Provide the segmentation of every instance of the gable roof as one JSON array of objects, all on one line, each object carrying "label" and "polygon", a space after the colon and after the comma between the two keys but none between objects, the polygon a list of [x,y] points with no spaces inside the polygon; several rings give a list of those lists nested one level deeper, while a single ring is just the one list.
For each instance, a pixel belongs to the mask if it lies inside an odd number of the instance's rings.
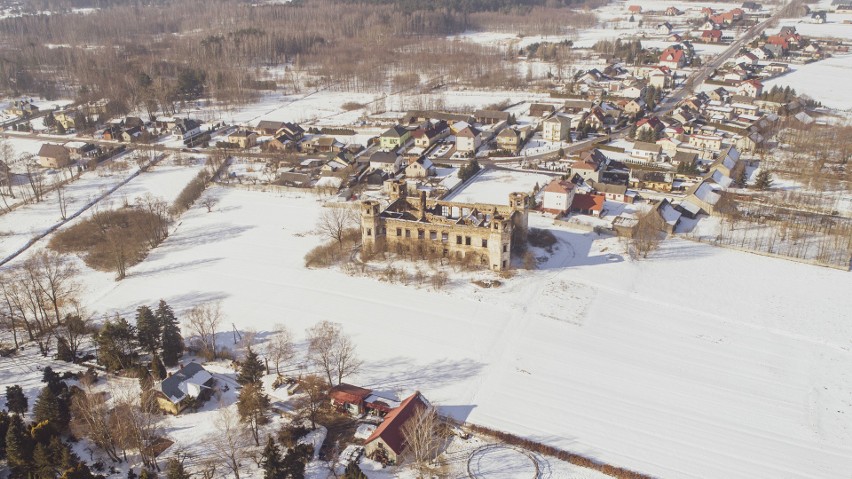
[{"label": "gable roof", "polygon": [[68,156],[68,150],[64,146],[56,144],[46,143],[40,147],[38,154],[39,157],[50,158],[64,158]]},{"label": "gable roof", "polygon": [[561,180],[557,178],[547,184],[543,190],[544,192],[561,193],[567,193],[574,188],[575,185],[571,182],[567,180]]},{"label": "gable roof", "polygon": [[573,209],[588,211],[602,211],[605,201],[605,196],[601,195],[579,193],[574,195],[571,207]]},{"label": "gable roof", "polygon": [[380,438],[395,454],[400,455],[404,450],[406,445],[402,430],[405,423],[416,414],[418,410],[430,407],[429,403],[418,391],[403,401],[400,405],[385,416],[384,420],[376,429],[365,442],[366,445]]},{"label": "gable roof", "polygon": [[400,138],[406,134],[408,130],[399,125],[395,125],[385,132],[380,136],[390,138]]},{"label": "gable roof", "polygon": [[190,362],[174,374],[160,382],[159,389],[172,403],[177,403],[184,399],[188,394],[187,384],[209,387],[208,383],[213,380],[213,376],[199,364],[194,362]]},{"label": "gable roof", "polygon": [[342,383],[331,388],[329,392],[329,396],[336,401],[343,403],[348,403],[359,404],[373,392],[371,390],[345,383]]}]

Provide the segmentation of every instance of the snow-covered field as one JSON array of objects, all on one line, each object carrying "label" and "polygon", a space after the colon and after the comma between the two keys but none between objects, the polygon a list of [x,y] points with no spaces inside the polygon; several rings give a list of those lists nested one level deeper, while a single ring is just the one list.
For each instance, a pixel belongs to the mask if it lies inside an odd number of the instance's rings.
[{"label": "snow-covered field", "polygon": [[[559,251],[537,271],[520,273],[500,288],[484,290],[458,279],[442,292],[348,276],[335,270],[307,270],[302,256],[321,239],[311,233],[321,206],[314,197],[286,196],[215,187],[221,201],[211,214],[198,206],[184,215],[176,231],[118,284],[108,274],[88,273],[88,304],[96,311],[129,311],[163,297],[181,313],[199,302],[222,300],[227,324],[263,330],[281,321],[298,333],[324,318],[340,322],[356,342],[366,367],[351,382],[403,396],[419,389],[446,413],[658,476],[691,478],[722,477],[846,478],[852,467],[852,375],[850,349],[852,300],[849,273],[766,258],[672,239],[649,261],[635,262],[624,257],[620,241],[555,228]],[[550,229],[549,220],[533,215],[532,225]]]},{"label": "snow-covered field", "polygon": [[852,54],[848,55],[837,56],[805,65],[791,65],[791,72],[780,77],[764,82],[765,88],[790,86],[799,93],[821,102],[827,107],[843,110],[852,110],[852,92],[841,79],[848,78],[852,71]]},{"label": "snow-covered field", "polygon": [[[0,259],[4,258],[26,245],[30,239],[62,221],[58,195],[50,192],[41,203],[24,205],[10,212],[0,215]],[[131,180],[99,203],[100,208],[118,207],[126,203],[131,204],[137,199],[149,193],[171,203],[186,183],[199,172],[201,165],[178,166],[170,165],[167,160],[163,165],[157,166]],[[98,170],[84,173],[77,179],[68,184],[63,190],[67,204],[67,215],[69,216],[86,206],[96,198],[125,180],[138,169],[134,166],[128,170],[114,173],[105,171],[107,167],[102,165]]]}]

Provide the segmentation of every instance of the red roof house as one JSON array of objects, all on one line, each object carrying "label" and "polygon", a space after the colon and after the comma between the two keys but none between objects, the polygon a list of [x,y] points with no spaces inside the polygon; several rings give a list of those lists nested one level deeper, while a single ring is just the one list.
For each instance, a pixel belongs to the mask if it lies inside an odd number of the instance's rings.
[{"label": "red roof house", "polygon": [[419,410],[429,408],[430,404],[418,391],[411,396],[405,399],[400,405],[385,416],[384,420],[376,429],[365,442],[367,456],[384,463],[393,464],[398,463],[399,456],[404,452],[406,445],[403,430],[404,424],[416,414]]},{"label": "red roof house", "polygon": [[638,5],[631,5],[628,7],[628,11],[631,13],[641,13],[642,11],[642,7]]},{"label": "red roof house", "polygon": [[670,47],[663,51],[658,62],[660,66],[664,66],[674,70],[682,67],[685,65],[686,59],[683,50]]},{"label": "red roof house", "polygon": [[605,196],[597,194],[589,194],[577,193],[574,196],[570,211],[593,216],[600,216],[605,202]]},{"label": "red roof house", "polygon": [[344,383],[342,383],[331,388],[329,395],[333,405],[352,414],[358,415],[364,413],[364,404],[365,400],[372,392],[371,390]]},{"label": "red roof house", "polygon": [[701,40],[705,42],[716,43],[721,42],[722,32],[719,30],[704,30],[701,36]]}]

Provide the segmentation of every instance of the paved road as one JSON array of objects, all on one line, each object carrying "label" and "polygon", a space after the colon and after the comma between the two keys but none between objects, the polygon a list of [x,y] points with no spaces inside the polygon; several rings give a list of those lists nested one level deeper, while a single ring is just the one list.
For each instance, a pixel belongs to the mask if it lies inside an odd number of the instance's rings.
[{"label": "paved road", "polygon": [[738,53],[743,46],[749,43],[762,33],[772,22],[780,19],[785,9],[788,5],[798,6],[804,0],[792,0],[789,4],[779,9],[771,16],[765,20],[751,27],[736,40],[724,51],[702,66],[670,94],[666,98],[655,113],[658,116],[664,116],[673,110],[679,102],[694,91],[694,87],[701,84],[708,79],[713,72]]}]

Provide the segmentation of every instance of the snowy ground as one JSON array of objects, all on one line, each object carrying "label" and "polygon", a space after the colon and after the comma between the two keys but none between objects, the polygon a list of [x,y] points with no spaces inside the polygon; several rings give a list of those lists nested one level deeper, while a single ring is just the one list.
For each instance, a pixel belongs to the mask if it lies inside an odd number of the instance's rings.
[{"label": "snowy ground", "polygon": [[555,176],[541,173],[531,173],[500,169],[485,169],[460,189],[447,196],[446,200],[468,203],[480,203],[504,205],[508,205],[510,194],[516,192],[531,194],[536,185],[543,189]]},{"label": "snowy ground", "polygon": [[[677,240],[668,241],[651,261],[635,262],[625,258],[620,241],[555,228],[559,251],[538,271],[520,274],[501,288],[484,290],[458,280],[442,292],[348,276],[333,270],[305,270],[302,256],[321,239],[311,234],[320,206],[316,199],[215,188],[222,201],[211,214],[198,207],[185,214],[177,231],[118,284],[108,274],[88,273],[88,302],[95,311],[129,311],[163,297],[181,314],[198,302],[222,300],[228,323],[262,330],[282,321],[298,333],[322,319],[341,321],[367,363],[353,383],[405,395],[419,389],[448,414],[662,477],[844,477],[852,467],[850,341],[852,326],[846,319],[852,307],[849,274]],[[534,226],[549,227],[547,221],[533,217]]]},{"label": "snowy ground", "polygon": [[[189,180],[197,174],[201,167],[201,163],[178,166],[171,165],[169,160],[165,160],[161,165],[155,167],[131,180],[99,203],[100,208],[112,208],[134,203],[137,199],[149,193],[171,203]],[[0,215],[0,260],[25,245],[30,239],[62,221],[57,193],[49,193],[41,203],[24,205],[10,212]],[[106,165],[101,165],[97,170],[83,173],[78,179],[71,182],[63,189],[67,205],[68,216],[81,209],[100,195],[119,184],[138,170],[130,161],[130,169],[119,172],[111,172]]]}]

